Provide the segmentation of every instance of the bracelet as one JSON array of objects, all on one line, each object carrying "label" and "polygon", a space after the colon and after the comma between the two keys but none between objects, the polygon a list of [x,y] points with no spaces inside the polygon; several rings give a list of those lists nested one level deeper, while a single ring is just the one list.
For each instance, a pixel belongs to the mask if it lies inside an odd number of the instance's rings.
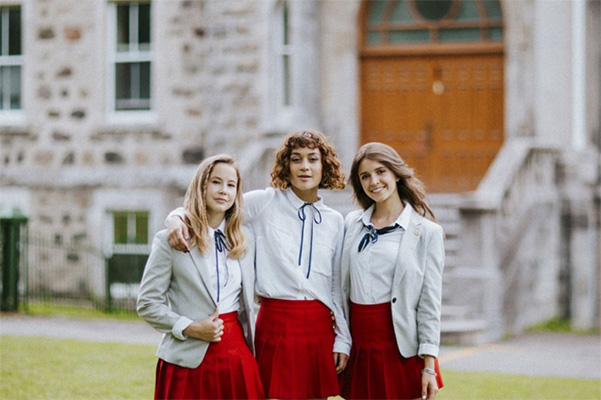
[{"label": "bracelet", "polygon": [[425,368],[421,371],[423,373],[427,373],[432,375],[436,377],[437,375],[436,371],[434,369],[428,368],[427,367]]}]

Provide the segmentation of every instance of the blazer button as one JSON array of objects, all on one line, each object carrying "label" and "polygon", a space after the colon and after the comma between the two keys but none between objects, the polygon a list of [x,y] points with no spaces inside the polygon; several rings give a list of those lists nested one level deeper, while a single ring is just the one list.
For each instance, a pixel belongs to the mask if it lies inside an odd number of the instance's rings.
[{"label": "blazer button", "polygon": [[392,303],[395,303],[397,299],[396,298],[395,296],[392,300]]}]

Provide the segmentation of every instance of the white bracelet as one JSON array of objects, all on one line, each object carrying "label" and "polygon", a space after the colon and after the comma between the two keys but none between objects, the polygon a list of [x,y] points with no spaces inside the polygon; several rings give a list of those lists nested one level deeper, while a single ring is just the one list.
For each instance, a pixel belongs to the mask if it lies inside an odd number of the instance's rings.
[{"label": "white bracelet", "polygon": [[427,373],[435,376],[436,378],[437,374],[436,371],[434,369],[428,368],[427,367],[425,368],[420,372],[425,373]]}]

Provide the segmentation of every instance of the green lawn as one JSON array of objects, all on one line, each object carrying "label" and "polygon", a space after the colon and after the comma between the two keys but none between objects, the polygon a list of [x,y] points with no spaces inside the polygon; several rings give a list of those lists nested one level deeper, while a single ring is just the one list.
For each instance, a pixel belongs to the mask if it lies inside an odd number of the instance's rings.
[{"label": "green lawn", "polygon": [[[155,363],[155,346],[84,341],[68,339],[58,339],[6,336],[0,336],[0,399],[136,399],[149,399],[153,397]],[[450,371],[443,369],[445,387],[436,398],[441,400],[498,399],[576,399],[580,400],[601,399],[601,382],[597,380],[538,378],[497,374]]]}]

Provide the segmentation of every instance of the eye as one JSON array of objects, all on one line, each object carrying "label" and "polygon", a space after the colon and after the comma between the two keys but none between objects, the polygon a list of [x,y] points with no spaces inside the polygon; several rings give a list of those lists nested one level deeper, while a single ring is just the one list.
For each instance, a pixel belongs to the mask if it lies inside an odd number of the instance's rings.
[{"label": "eye", "polygon": [[236,184],[232,183],[230,183],[227,185],[231,188],[236,188]]},{"label": "eye", "polygon": [[314,156],[310,158],[310,161],[313,162],[318,162],[319,160],[320,159],[316,156]]},{"label": "eye", "polygon": [[294,162],[295,163],[300,161],[300,157],[296,156],[292,156],[294,157],[291,157],[291,162]]},{"label": "eye", "polygon": [[369,175],[365,174],[363,175],[361,175],[360,178],[361,180],[365,180],[368,179]]}]

